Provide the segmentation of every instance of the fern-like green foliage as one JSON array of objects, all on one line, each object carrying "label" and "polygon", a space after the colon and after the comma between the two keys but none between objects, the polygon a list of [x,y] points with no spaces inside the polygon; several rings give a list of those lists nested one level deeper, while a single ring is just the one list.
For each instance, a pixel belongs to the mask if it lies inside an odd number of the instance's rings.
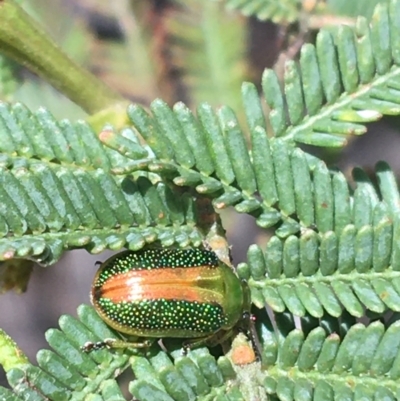
[{"label": "fern-like green foliage", "polygon": [[344,0],[327,0],[326,2],[327,10],[331,13],[335,15],[346,15],[350,16],[355,17],[362,15],[369,18],[372,16],[374,9],[378,3],[389,3],[389,0],[385,0],[381,1],[377,0],[360,0],[356,2],[351,2]]},{"label": "fern-like green foliage", "polygon": [[[281,399],[310,400],[379,399],[398,400],[398,347],[399,321],[386,325],[376,321],[367,327],[362,324],[356,324],[353,319],[344,316],[340,325],[327,319],[302,322],[302,330],[292,329],[294,325],[289,315],[278,315],[276,317],[277,332],[272,333],[268,325],[260,327],[260,335],[264,344],[264,363],[268,365],[268,373],[263,382],[267,393],[276,395]],[[263,320],[267,322],[267,318],[263,316]]]},{"label": "fern-like green foliage", "polygon": [[[224,394],[241,397],[235,380],[236,374],[232,365],[225,356],[216,361],[205,348],[194,350],[187,356],[183,356],[180,349],[171,350],[169,356],[157,346],[149,350],[146,354],[121,354],[106,350],[89,354],[82,354],[78,347],[87,341],[95,341],[107,337],[115,338],[116,334],[108,328],[93,309],[83,305],[78,310],[79,320],[69,316],[61,316],[60,321],[60,329],[50,329],[46,334],[46,338],[53,350],[44,350],[39,352],[37,357],[39,367],[35,367],[15,357],[15,367],[9,367],[8,378],[11,385],[18,388],[17,397],[7,390],[0,388],[0,396],[2,400],[20,400],[37,393],[52,400],[80,400],[96,396],[106,400],[113,399],[120,400],[124,399],[114,377],[116,371],[131,368],[136,378],[129,388],[130,392],[139,400],[195,400],[199,397],[218,397]],[[3,347],[12,354],[12,343]],[[7,342],[7,337],[0,337],[0,344]],[[30,387],[35,382],[35,391]]]},{"label": "fern-like green foliage", "polygon": [[[118,336],[103,323],[92,308],[84,306],[78,309],[79,320],[64,315],[60,320],[61,330],[51,328],[46,337],[54,351],[40,351],[36,368],[25,361],[5,334],[0,333],[0,356],[11,355],[6,374],[14,392],[0,388],[1,400],[41,399],[46,400],[123,399],[114,377],[130,367],[136,375],[128,390],[138,400],[236,400],[267,399],[268,395],[283,400],[399,399],[400,390],[399,377],[400,233],[399,222],[400,194],[389,166],[382,162],[376,166],[377,185],[360,169],[353,170],[354,190],[350,188],[345,176],[299,148],[299,143],[327,147],[345,146],[349,135],[365,133],[367,123],[379,119],[382,114],[400,114],[400,0],[391,0],[387,6],[378,4],[371,22],[359,17],[355,28],[342,27],[334,34],[324,31],[318,34],[315,45],[304,45],[299,63],[288,61],[282,87],[273,71],[267,70],[263,77],[261,98],[253,84],[243,84],[242,94],[248,127],[241,127],[233,110],[223,105],[217,112],[206,103],[199,106],[196,114],[181,102],[171,108],[160,99],[151,103],[150,112],[135,104],[127,108],[132,124],[147,144],[141,143],[135,131],[128,129],[118,133],[108,127],[97,135],[84,123],[59,122],[43,109],[33,114],[20,104],[0,106],[0,261],[14,258],[33,259],[47,265],[55,262],[65,250],[79,247],[94,252],[125,247],[135,250],[157,241],[163,246],[199,246],[207,233],[200,229],[203,216],[196,198],[208,196],[216,210],[231,207],[255,217],[258,226],[275,230],[266,247],[250,246],[247,262],[237,266],[238,276],[248,281],[256,311],[256,330],[259,336],[261,360],[242,367],[234,364],[234,358],[223,357],[217,360],[204,348],[182,356],[178,343],[172,343],[168,354],[155,347],[145,354],[133,350],[122,353],[106,350],[85,354],[79,349],[85,342]],[[357,323],[356,318],[366,315],[381,318],[386,311],[393,314],[387,323],[375,322],[367,326]],[[274,313],[272,320],[264,310],[267,304]]]},{"label": "fern-like green foliage", "polygon": [[237,14],[227,13],[222,4],[217,2],[191,0],[175,1],[176,7],[168,15],[166,24],[169,35],[171,62],[181,73],[181,78],[188,93],[190,104],[196,105],[205,101],[212,101],[213,107],[224,103],[238,111],[241,105],[240,86],[245,79],[248,67],[243,59],[246,52],[247,37],[246,20]]},{"label": "fern-like green foliage", "polygon": [[7,376],[16,393],[0,388],[0,399],[7,401],[23,400],[31,397],[41,400],[79,400],[95,397],[102,400],[125,400],[114,377],[116,371],[131,369],[136,378],[129,386],[130,393],[139,400],[174,400],[179,401],[211,399],[234,400],[267,399],[266,394],[277,395],[280,399],[313,400],[351,399],[362,396],[370,399],[398,400],[400,370],[398,365],[400,326],[398,321],[386,326],[379,322],[366,326],[354,323],[353,319],[344,317],[340,326],[327,319],[303,321],[302,330],[296,329],[292,317],[287,314],[276,314],[274,323],[275,330],[267,315],[261,310],[257,327],[262,348],[263,366],[258,363],[243,367],[235,366],[226,356],[215,360],[206,349],[192,350],[188,356],[183,356],[180,350],[172,348],[168,354],[154,346],[145,354],[118,353],[105,350],[89,354],[82,354],[79,350],[80,344],[108,337],[115,338],[115,334],[103,323],[92,308],[83,306],[78,309],[79,320],[69,316],[61,316],[60,329],[50,329],[45,335],[52,349],[38,352],[38,367],[29,364],[19,355],[12,356],[14,346],[5,335],[0,336],[0,344],[14,365],[9,367]]},{"label": "fern-like green foliage", "polygon": [[299,16],[299,12],[301,5],[301,0],[283,0],[279,1],[269,0],[225,0],[226,8],[234,10],[238,10],[246,16],[255,16],[261,20],[271,20],[276,23],[289,23],[295,21]]},{"label": "fern-like green foliage", "polygon": [[[148,241],[160,240],[166,246],[181,242],[182,247],[192,243],[199,245],[201,240],[194,226],[194,214],[192,198],[183,191],[163,184],[156,176],[146,173],[129,176],[114,176],[113,171],[121,172],[132,163],[112,150],[104,148],[87,125],[80,123],[73,125],[66,121],[58,123],[44,109],[32,115],[23,105],[16,104],[12,108],[2,104],[0,122],[5,140],[0,145],[2,155],[0,179],[1,217],[1,232],[0,247],[1,259],[33,257],[42,264],[51,264],[58,260],[65,249],[85,246],[96,254],[106,248],[120,249],[126,245],[133,249],[142,247]],[[132,131],[125,131],[122,137],[134,143],[137,139]],[[147,151],[137,143],[136,155],[147,155]]]}]

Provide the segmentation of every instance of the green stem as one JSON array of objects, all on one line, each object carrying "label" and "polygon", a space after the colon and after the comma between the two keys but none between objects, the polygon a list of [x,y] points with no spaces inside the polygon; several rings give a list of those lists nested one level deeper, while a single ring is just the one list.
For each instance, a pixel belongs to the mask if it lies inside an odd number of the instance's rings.
[{"label": "green stem", "polygon": [[76,64],[68,57],[60,49],[27,13],[12,0],[0,0],[0,51],[21,64],[25,66],[47,81],[81,107],[89,114],[93,114],[116,105],[116,103],[124,103],[125,99],[87,71]]}]

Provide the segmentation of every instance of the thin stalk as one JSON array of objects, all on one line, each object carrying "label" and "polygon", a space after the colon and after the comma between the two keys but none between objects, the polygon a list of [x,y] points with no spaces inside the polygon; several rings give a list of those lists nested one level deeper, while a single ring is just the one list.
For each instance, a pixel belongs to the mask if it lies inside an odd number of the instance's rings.
[{"label": "thin stalk", "polygon": [[125,103],[125,99],[87,71],[76,64],[65,54],[61,50],[29,15],[17,4],[12,0],[0,0],[0,51],[19,63],[23,65],[47,81],[90,114],[93,114],[105,109],[109,109],[120,103]]}]

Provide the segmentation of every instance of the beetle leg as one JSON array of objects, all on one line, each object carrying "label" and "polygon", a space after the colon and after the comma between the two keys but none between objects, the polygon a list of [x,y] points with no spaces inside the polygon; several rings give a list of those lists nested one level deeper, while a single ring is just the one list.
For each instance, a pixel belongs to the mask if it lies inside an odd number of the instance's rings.
[{"label": "beetle leg", "polygon": [[256,332],[255,323],[256,319],[255,315],[254,315],[247,311],[244,311],[242,318],[242,326],[237,328],[238,331],[244,333],[252,345],[253,350],[256,354],[257,360],[261,360],[261,355],[260,348],[261,350],[261,345]]},{"label": "beetle leg", "polygon": [[225,341],[232,336],[233,330],[221,330],[216,333],[214,333],[208,336],[191,340],[188,340],[183,343],[183,353],[186,355],[189,349],[195,348],[201,345],[205,344],[209,347],[213,347]]},{"label": "beetle leg", "polygon": [[199,346],[204,344],[211,336],[209,336],[207,337],[199,338],[194,340],[190,340],[184,341],[182,347],[182,351],[183,355],[187,355],[188,351],[193,348],[199,347]]},{"label": "beetle leg", "polygon": [[148,348],[152,345],[155,340],[153,339],[145,339],[142,341],[137,342],[133,342],[122,340],[118,340],[109,338],[99,342],[86,342],[81,348],[82,351],[88,353],[95,350],[99,350],[105,348],[111,349],[124,348]]},{"label": "beetle leg", "polygon": [[233,330],[231,329],[229,330],[221,330],[207,338],[206,342],[208,347],[213,347],[224,342],[230,338],[231,338],[233,334]]}]

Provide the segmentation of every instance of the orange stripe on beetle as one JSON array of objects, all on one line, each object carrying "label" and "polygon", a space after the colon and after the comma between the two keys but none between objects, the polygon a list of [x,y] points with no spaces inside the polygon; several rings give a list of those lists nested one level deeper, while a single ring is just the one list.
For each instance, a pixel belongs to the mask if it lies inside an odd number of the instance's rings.
[{"label": "orange stripe on beetle", "polygon": [[94,291],[93,298],[106,298],[114,302],[119,302],[123,301],[132,302],[143,300],[165,299],[168,300],[182,300],[202,302],[205,300],[212,303],[222,303],[222,295],[206,288],[205,284],[221,278],[218,270],[214,269],[207,272],[205,267],[195,267],[193,268],[164,268],[161,275],[159,270],[132,270],[126,273],[122,273],[109,278],[101,287],[94,287]]}]

